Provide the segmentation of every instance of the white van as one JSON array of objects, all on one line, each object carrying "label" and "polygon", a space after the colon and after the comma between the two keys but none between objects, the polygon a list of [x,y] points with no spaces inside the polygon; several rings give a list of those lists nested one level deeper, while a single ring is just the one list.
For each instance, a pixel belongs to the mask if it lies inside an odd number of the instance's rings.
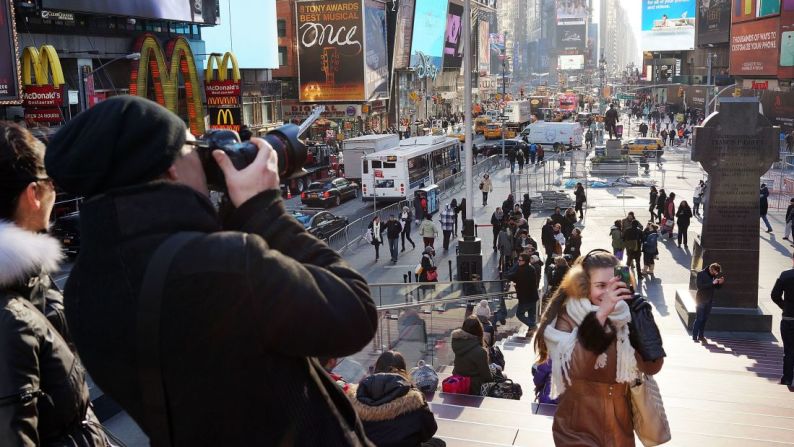
[{"label": "white van", "polygon": [[555,146],[560,144],[566,146],[570,143],[575,147],[581,147],[583,144],[583,127],[577,122],[555,122],[537,121],[524,128],[519,138],[525,141],[529,144],[536,143]]}]

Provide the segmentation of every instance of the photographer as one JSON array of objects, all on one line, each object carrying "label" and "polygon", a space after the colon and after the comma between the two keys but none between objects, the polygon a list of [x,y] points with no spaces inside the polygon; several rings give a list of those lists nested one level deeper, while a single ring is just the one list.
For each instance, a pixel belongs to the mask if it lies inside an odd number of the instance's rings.
[{"label": "photographer", "polygon": [[[357,352],[370,341],[377,326],[376,311],[364,279],[327,246],[286,213],[280,197],[277,154],[263,139],[251,138],[259,150],[253,163],[241,170],[235,169],[226,153],[215,149],[211,155],[223,171],[232,209],[223,222],[209,201],[206,171],[214,160],[204,161],[181,119],[156,103],[134,96],[113,97],[78,115],[53,137],[45,159],[49,174],[67,191],[87,197],[81,211],[82,246],[65,289],[67,318],[81,357],[96,383],[135,419],[155,445],[368,445],[361,424],[347,399],[314,357],[343,357]],[[196,237],[170,253],[175,235]],[[163,287],[152,287],[152,274],[162,277]],[[154,254],[172,254],[170,264]],[[156,307],[150,302],[152,294],[161,295]]]}]

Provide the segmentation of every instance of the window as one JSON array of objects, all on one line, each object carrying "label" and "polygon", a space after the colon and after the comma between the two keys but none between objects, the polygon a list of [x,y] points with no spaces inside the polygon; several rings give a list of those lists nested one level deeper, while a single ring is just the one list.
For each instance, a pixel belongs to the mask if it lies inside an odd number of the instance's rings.
[{"label": "window", "polygon": [[282,19],[278,19],[280,20],[277,20],[277,34],[279,38],[283,38],[286,37],[287,32],[286,31],[286,20]]},{"label": "window", "polygon": [[279,66],[283,66],[287,65],[287,47],[283,46],[279,46],[278,49]]},{"label": "window", "polygon": [[367,160],[363,160],[362,163],[362,173],[367,175],[368,171],[369,164]]},{"label": "window", "polygon": [[370,163],[372,163],[372,168],[374,169],[378,168],[382,168],[382,162],[377,160],[374,160]]},{"label": "window", "polygon": [[376,180],[375,185],[376,188],[394,188],[394,180]]},{"label": "window", "polygon": [[396,168],[396,163],[394,163],[384,162],[383,167],[385,169],[392,168]]}]

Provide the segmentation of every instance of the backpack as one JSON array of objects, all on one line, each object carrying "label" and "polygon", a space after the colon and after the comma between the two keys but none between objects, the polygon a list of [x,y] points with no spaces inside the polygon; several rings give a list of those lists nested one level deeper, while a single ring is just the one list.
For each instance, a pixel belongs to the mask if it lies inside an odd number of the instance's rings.
[{"label": "backpack", "polygon": [[643,251],[649,254],[657,254],[657,247],[658,233],[650,233],[646,238],[644,242],[642,247]]},{"label": "backpack", "polygon": [[424,360],[419,360],[416,368],[413,368],[410,372],[411,377],[416,387],[425,393],[431,393],[435,392],[438,386],[439,380],[438,374],[436,372],[433,368],[425,364]]}]

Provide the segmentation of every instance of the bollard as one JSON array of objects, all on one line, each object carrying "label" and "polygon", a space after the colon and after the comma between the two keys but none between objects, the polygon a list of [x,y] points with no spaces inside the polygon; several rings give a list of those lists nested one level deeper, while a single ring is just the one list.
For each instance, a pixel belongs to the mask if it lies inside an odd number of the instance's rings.
[{"label": "bollard", "polygon": [[[407,276],[408,280],[407,281],[409,284],[412,283],[412,272],[410,271],[408,271]],[[405,274],[404,276],[406,276]]]},{"label": "bollard", "polygon": [[408,275],[404,274],[403,277],[404,284],[407,284],[408,282]]},{"label": "bollard", "polygon": [[452,270],[452,260],[448,260],[449,276],[449,280],[452,281],[453,281]]}]

